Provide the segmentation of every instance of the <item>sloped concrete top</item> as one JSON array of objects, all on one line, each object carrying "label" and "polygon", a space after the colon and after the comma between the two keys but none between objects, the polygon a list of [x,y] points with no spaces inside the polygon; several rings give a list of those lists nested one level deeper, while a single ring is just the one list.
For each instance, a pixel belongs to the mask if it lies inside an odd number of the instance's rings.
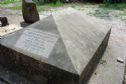
[{"label": "sloped concrete top", "polygon": [[4,37],[0,40],[0,43],[5,46],[19,52],[31,57],[42,62],[49,64],[56,67],[74,74],[81,75],[81,74],[88,63],[93,56],[97,49],[100,45],[108,32],[110,29],[110,28],[103,25],[97,23],[90,19],[89,21],[87,18],[88,16],[84,15],[77,11],[72,9],[67,9],[69,10],[64,10],[60,13],[54,14],[29,26],[19,31]]},{"label": "sloped concrete top", "polygon": [[69,13],[61,13],[59,16],[57,15],[54,16],[57,26],[62,37],[65,45],[68,52],[68,54],[75,68],[79,75],[80,74],[81,74],[83,70],[96,51],[97,49],[100,45],[104,38],[106,34],[109,30],[110,28],[104,25],[99,24],[90,19],[89,21],[88,18],[89,16],[81,14],[82,13],[75,11],[77,10],[72,10],[72,12],[69,8]]}]

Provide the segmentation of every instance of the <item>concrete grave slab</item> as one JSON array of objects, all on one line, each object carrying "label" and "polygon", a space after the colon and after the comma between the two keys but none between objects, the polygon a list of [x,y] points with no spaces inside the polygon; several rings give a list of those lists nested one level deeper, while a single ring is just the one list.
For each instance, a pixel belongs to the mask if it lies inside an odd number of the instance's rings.
[{"label": "concrete grave slab", "polygon": [[48,80],[48,84],[86,84],[91,75],[95,69],[107,46],[111,30],[111,28],[100,24],[96,25],[97,22],[93,22],[93,20],[89,20],[85,18],[85,16],[79,12],[75,10],[71,9],[66,9],[59,13],[54,14],[35,23],[19,31],[13,33],[7,36],[4,36],[0,41],[1,45],[0,46],[0,63],[14,71],[31,79],[32,80],[36,81],[38,84],[42,84],[43,80],[43,76],[44,77]]}]

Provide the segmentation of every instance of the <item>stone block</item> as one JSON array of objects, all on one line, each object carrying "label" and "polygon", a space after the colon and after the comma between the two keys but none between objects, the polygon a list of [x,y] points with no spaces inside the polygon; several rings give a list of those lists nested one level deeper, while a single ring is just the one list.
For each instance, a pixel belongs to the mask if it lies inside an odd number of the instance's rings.
[{"label": "stone block", "polygon": [[39,20],[39,14],[37,10],[36,5],[32,0],[23,0],[22,3],[22,12],[23,18],[26,23],[33,23]]},{"label": "stone block", "polygon": [[0,27],[1,27],[5,26],[9,24],[8,21],[7,17],[0,17],[0,24],[1,22]]},{"label": "stone block", "polygon": [[43,82],[41,78],[45,77],[48,81],[48,84],[85,84],[89,81],[88,80],[92,74],[100,60],[107,46],[111,30],[111,29],[92,20],[89,20],[84,17],[80,12],[76,11],[72,11],[72,12],[64,10],[66,11],[63,13],[54,14],[29,26],[28,27],[23,29],[8,36],[4,36],[0,41],[0,63],[12,70],[33,80],[40,84]]}]

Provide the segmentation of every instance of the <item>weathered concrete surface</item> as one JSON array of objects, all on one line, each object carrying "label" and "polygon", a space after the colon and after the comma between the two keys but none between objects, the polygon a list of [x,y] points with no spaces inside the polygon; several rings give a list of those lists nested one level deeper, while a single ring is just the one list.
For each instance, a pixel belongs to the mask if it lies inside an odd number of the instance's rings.
[{"label": "weathered concrete surface", "polygon": [[[100,83],[107,84],[122,84],[124,71],[124,64],[117,62],[117,57],[120,56],[122,57],[124,52],[122,48],[121,48],[119,44],[117,47],[117,44],[109,44],[107,49],[106,50],[105,54],[104,54],[103,58],[97,68],[90,80],[89,84],[102,84]],[[104,64],[103,62],[104,60]]]},{"label": "weathered concrete surface", "polygon": [[[14,33],[4,37],[0,40],[1,45],[0,46],[0,52],[1,58],[0,56],[0,61],[4,66],[8,67],[13,70],[41,84],[44,79],[46,82],[45,76],[48,80],[48,83],[51,84],[71,84],[71,83],[75,84],[79,83],[79,81],[84,84],[87,83],[87,82],[95,68],[106,48],[108,41],[110,33],[110,29],[103,25],[96,25],[96,22],[93,22],[93,20],[89,20],[85,18],[86,17],[79,13],[81,12],[73,11],[71,12],[67,11],[69,12],[59,14],[59,13],[48,17],[26,28]],[[46,43],[40,44],[44,41],[42,39],[47,42],[49,46],[47,46],[43,47],[43,44],[48,45]],[[48,34],[49,35],[45,37],[47,37],[51,39],[43,38]],[[49,41],[53,41],[50,44]],[[35,44],[32,44],[32,40],[33,42]],[[37,51],[36,52],[36,47],[37,47]],[[50,46],[52,46],[52,50],[51,48]],[[38,44],[40,47],[37,46]],[[7,60],[6,62],[4,61]]]},{"label": "weathered concrete surface", "polygon": [[34,82],[30,81],[25,78],[20,76],[15,73],[10,71],[4,67],[3,68],[0,64],[0,84],[36,84]]},{"label": "weathered concrete surface", "polygon": [[126,84],[126,64],[125,66],[124,75],[123,84]]},{"label": "weathered concrete surface", "polygon": [[[123,21],[118,20],[114,20],[112,21],[105,21],[106,24],[108,24],[112,25],[112,29],[111,36],[109,41],[108,46],[105,53],[104,54],[103,59],[102,57],[101,61],[98,66],[91,78],[88,84],[122,84],[123,81],[124,69],[126,58],[125,60],[126,56],[126,43],[125,45],[126,41],[126,27],[124,22],[123,24]],[[124,62],[125,63],[121,63],[117,61],[118,57],[120,57]],[[102,22],[104,21],[102,20],[101,20]]]}]

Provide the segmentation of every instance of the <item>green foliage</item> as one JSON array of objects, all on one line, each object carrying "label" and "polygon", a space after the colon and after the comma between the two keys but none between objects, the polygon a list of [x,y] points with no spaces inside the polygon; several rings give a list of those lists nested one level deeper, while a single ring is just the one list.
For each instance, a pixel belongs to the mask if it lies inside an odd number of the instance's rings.
[{"label": "green foliage", "polygon": [[37,8],[39,12],[42,11],[49,10],[51,6],[52,7],[58,7],[63,6],[65,5],[61,2],[57,1],[56,3],[47,3],[42,5],[38,4],[40,5],[37,5]]},{"label": "green foliage", "polygon": [[[59,1],[55,2],[57,3],[52,3],[40,4],[37,2],[36,1],[37,8],[39,12],[43,11],[48,10],[52,7],[57,7],[64,6],[64,3],[63,3]],[[17,6],[8,7],[8,9],[17,10],[21,10],[22,8],[22,6],[21,5],[17,5]],[[14,2],[13,1],[13,3],[14,3]],[[9,4],[9,3],[8,2],[8,4]],[[5,3],[5,5],[6,5],[6,4]]]},{"label": "green foliage", "polygon": [[37,8],[38,12],[44,11],[47,10],[47,7],[46,7],[42,5],[37,5]]},{"label": "green foliage", "polygon": [[111,9],[118,10],[122,10],[126,9],[126,3],[115,3],[113,4],[109,3],[105,3],[107,4],[102,4],[98,7],[103,8]]},{"label": "green foliage", "polygon": [[59,1],[55,2],[57,3],[51,3],[47,4],[48,6],[55,7],[59,7],[64,5],[65,4]]},{"label": "green foliage", "polygon": [[19,2],[21,0],[6,0],[1,2],[0,1],[0,5],[4,5],[16,2]]}]

